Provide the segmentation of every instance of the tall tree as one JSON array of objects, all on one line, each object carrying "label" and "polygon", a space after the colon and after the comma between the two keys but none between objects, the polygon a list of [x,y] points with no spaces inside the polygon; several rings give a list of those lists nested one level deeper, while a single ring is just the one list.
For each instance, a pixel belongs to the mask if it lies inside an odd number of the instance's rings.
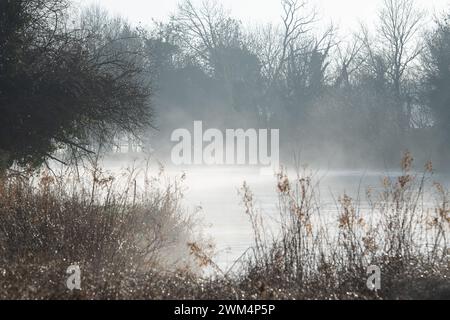
[{"label": "tall tree", "polygon": [[447,16],[442,19],[436,21],[436,27],[427,40],[426,49],[423,56],[425,69],[426,73],[427,97],[428,102],[433,114],[434,124],[438,138],[444,143],[442,152],[448,154],[448,140],[450,137],[450,50],[450,16]]},{"label": "tall tree", "polygon": [[[92,138],[99,139],[108,139],[118,131],[135,132],[150,123],[152,113],[149,103],[149,87],[141,80],[142,67],[138,52],[126,45],[123,38],[130,38],[130,33],[126,25],[116,26],[116,33],[106,33],[101,29],[91,27],[85,23],[71,25],[67,18],[68,1],[64,0],[27,0],[7,1],[1,0],[0,6],[0,154],[5,168],[16,162],[21,165],[38,165],[49,158],[54,158],[53,153],[57,148],[64,146],[74,151],[90,152],[86,146]],[[112,21],[102,20],[100,25],[111,25]]]},{"label": "tall tree", "polygon": [[364,31],[364,40],[367,51],[368,61],[372,66],[378,77],[383,73],[385,74],[385,79],[388,80],[396,107],[393,111],[396,115],[400,128],[407,130],[410,124],[411,105],[407,102],[411,100],[404,85],[409,69],[421,53],[423,46],[417,34],[422,26],[424,16],[424,12],[416,8],[415,0],[384,0],[383,5],[379,12],[379,23],[376,37],[373,42],[369,37],[367,31]]}]

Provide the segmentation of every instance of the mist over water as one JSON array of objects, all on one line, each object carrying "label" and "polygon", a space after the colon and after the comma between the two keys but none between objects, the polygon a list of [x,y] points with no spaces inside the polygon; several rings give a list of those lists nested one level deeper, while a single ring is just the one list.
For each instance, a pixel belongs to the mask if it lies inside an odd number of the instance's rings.
[{"label": "mist over water", "polygon": [[[184,175],[183,186],[184,201],[183,205],[188,212],[194,215],[201,225],[198,231],[215,245],[214,262],[224,271],[236,266],[235,262],[249,251],[254,245],[254,234],[250,220],[246,214],[242,199],[243,195],[242,188],[244,182],[249,186],[254,196],[256,208],[262,215],[266,231],[276,237],[279,231],[280,225],[279,206],[276,175],[261,174],[260,168],[255,166],[183,166],[165,165],[161,163],[153,163],[150,167],[150,174],[157,174],[162,166],[164,172],[171,180]],[[387,177],[394,180],[403,174],[398,170],[377,170],[345,169],[341,170],[318,168],[312,169],[305,165],[305,172],[312,176],[312,181],[316,186],[315,205],[321,216],[317,218],[330,225],[336,224],[338,210],[340,209],[339,200],[344,194],[350,196],[354,201],[355,207],[365,215],[370,216],[370,207],[367,202],[366,192],[369,188],[373,191],[382,190],[383,178]],[[106,159],[102,164],[105,169],[114,173],[118,173],[129,167],[142,168],[145,164],[139,161],[127,160],[119,160],[110,161]],[[431,177],[447,186],[450,182],[449,177],[443,174],[436,174]],[[291,167],[286,170],[291,178],[296,178],[296,173],[303,170]],[[433,205],[433,194],[427,194],[425,206]],[[137,181],[138,187],[142,187],[143,181],[137,175]]]},{"label": "mist over water", "polygon": [[[443,0],[425,6],[425,0],[370,0],[371,5],[343,5],[334,0],[265,0],[261,1],[175,0],[152,16],[156,1],[128,1],[129,12],[118,12],[118,1],[66,0],[0,0],[0,268],[0,299],[242,299],[403,299],[446,296],[450,293],[448,264],[450,221],[450,10],[434,14],[428,10],[444,6]],[[63,282],[64,270],[78,284]],[[153,20],[172,6],[173,12]],[[269,13],[267,24],[259,19]]]}]

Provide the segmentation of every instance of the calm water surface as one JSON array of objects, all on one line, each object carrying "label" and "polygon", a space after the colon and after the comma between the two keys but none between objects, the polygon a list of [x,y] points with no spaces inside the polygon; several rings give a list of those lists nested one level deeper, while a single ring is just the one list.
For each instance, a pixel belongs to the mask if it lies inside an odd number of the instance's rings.
[{"label": "calm water surface", "polygon": [[[253,245],[253,233],[250,222],[242,204],[240,190],[244,181],[248,184],[254,195],[256,206],[264,217],[266,227],[276,234],[278,215],[277,205],[278,201],[276,190],[276,177],[271,175],[261,175],[258,168],[201,167],[179,168],[165,168],[168,177],[176,177],[186,173],[185,188],[185,205],[191,213],[200,207],[199,217],[203,224],[203,234],[214,241],[217,253],[214,260],[223,270],[227,270],[247,249]],[[337,200],[344,192],[354,199],[360,198],[359,204],[360,208],[368,207],[365,201],[365,191],[369,186],[373,189],[380,188],[384,176],[397,177],[401,172],[389,171],[350,171],[314,170],[314,181],[319,182],[318,189],[320,196],[320,207],[321,215],[327,215],[331,216],[337,212]],[[119,169],[118,164],[105,166],[114,171]],[[295,173],[291,176],[295,178]],[[437,180],[441,181],[436,175]]]}]

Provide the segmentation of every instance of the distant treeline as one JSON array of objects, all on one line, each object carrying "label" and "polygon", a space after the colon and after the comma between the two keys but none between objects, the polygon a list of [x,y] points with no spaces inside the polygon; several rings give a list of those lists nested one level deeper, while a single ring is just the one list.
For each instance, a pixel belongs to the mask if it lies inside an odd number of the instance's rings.
[{"label": "distant treeline", "polygon": [[[55,10],[45,11],[49,4],[69,5],[64,0],[23,0],[15,2],[1,1],[0,36],[11,40],[0,42],[2,53],[0,57],[0,108],[1,116],[0,154],[9,154],[9,161],[27,160],[30,151],[39,150],[38,162],[49,156],[57,144],[69,145],[79,151],[86,141],[99,138],[102,143],[122,132],[134,132],[161,155],[167,155],[171,147],[169,136],[173,129],[192,126],[193,120],[202,120],[206,126],[220,128],[280,128],[281,148],[286,160],[294,153],[300,154],[300,160],[324,165],[329,161],[342,166],[392,165],[405,149],[410,149],[416,155],[445,164],[450,161],[450,151],[446,143],[450,135],[450,22],[444,13],[429,24],[430,17],[416,6],[413,0],[384,0],[374,26],[363,26],[352,35],[343,35],[332,25],[326,26],[309,3],[299,0],[283,0],[279,23],[249,28],[233,17],[216,1],[207,1],[197,7],[189,0],[182,1],[173,16],[166,22],[156,22],[149,28],[132,27],[124,19],[111,17],[99,7],[84,8],[75,14],[66,7],[59,9],[61,13],[56,19]],[[20,3],[31,19],[16,25],[7,11],[16,6],[10,3]],[[29,135],[29,109],[38,110],[33,106],[39,106],[39,115],[32,115],[34,129],[32,136],[39,139],[38,143],[22,148]],[[28,4],[48,4],[32,12]],[[23,38],[28,49],[22,58]],[[158,129],[142,133],[151,124]],[[27,76],[11,73],[17,68]],[[36,50],[47,59],[36,58]],[[30,100],[22,101],[23,91]],[[23,34],[36,34],[31,40]],[[48,113],[46,108],[51,105],[52,112]],[[10,131],[11,118],[15,124]]]},{"label": "distant treeline", "polygon": [[[294,151],[300,155],[300,160],[323,164],[330,162],[344,166],[387,165],[391,166],[405,149],[412,149],[416,155],[442,162],[449,159],[449,149],[446,143],[450,135],[450,25],[445,14],[429,24],[430,18],[410,0],[384,0],[374,26],[363,26],[352,35],[343,35],[332,24],[324,29],[324,23],[308,3],[296,0],[283,0],[280,23],[249,28],[229,15],[218,2],[209,2],[196,8],[191,1],[183,1],[169,23],[158,23],[151,33],[149,42],[155,67],[156,84],[159,90],[157,107],[162,130],[185,123],[190,127],[193,119],[199,119],[213,127],[260,127],[281,128],[281,146],[287,162]],[[166,143],[168,134],[164,133],[162,143]]]}]

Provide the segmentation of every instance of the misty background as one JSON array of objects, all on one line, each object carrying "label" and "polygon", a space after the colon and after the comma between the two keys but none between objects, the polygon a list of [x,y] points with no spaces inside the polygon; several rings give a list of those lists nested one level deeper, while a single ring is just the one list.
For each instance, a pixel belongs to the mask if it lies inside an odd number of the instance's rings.
[{"label": "misty background", "polygon": [[[9,266],[8,288],[0,296],[40,296],[40,290],[30,289],[30,269],[49,265],[48,275],[39,278],[49,297],[67,288],[55,289],[56,277],[68,261],[80,261],[95,284],[85,297],[191,297],[223,297],[224,288],[234,298],[238,288],[249,297],[320,297],[345,298],[366,297],[367,265],[384,265],[388,289],[381,297],[402,297],[406,283],[410,294],[439,295],[436,284],[448,282],[449,173],[450,153],[450,11],[449,1],[387,0],[368,1],[282,0],[260,1],[215,0],[143,1],[0,0],[0,265]],[[283,166],[272,175],[262,175],[259,166],[174,166],[171,158],[173,130],[183,127],[192,133],[194,121],[201,121],[204,129],[278,129],[280,134],[280,162]],[[196,276],[209,267],[219,276],[216,283]],[[421,288],[412,280],[426,279],[431,289]],[[235,267],[236,279],[228,279],[228,272]],[[378,291],[367,295],[379,299]],[[136,292],[135,279],[141,282]]]},{"label": "misty background", "polygon": [[150,83],[153,91],[152,105],[155,111],[155,128],[143,136],[149,149],[160,159],[170,162],[170,133],[177,128],[192,128],[194,120],[202,120],[204,128],[280,128],[281,163],[292,164],[293,158],[319,168],[391,168],[397,166],[401,153],[409,149],[419,161],[433,160],[437,166],[445,168],[449,158],[447,142],[449,132],[447,98],[448,69],[444,65],[447,54],[445,48],[448,31],[446,13],[447,1],[378,1],[338,3],[330,1],[269,1],[261,2],[171,1],[156,5],[146,1],[125,4],[118,1],[81,1],[81,15],[99,23],[116,24],[129,28],[131,33],[140,32],[146,34],[140,45],[148,59]]}]

